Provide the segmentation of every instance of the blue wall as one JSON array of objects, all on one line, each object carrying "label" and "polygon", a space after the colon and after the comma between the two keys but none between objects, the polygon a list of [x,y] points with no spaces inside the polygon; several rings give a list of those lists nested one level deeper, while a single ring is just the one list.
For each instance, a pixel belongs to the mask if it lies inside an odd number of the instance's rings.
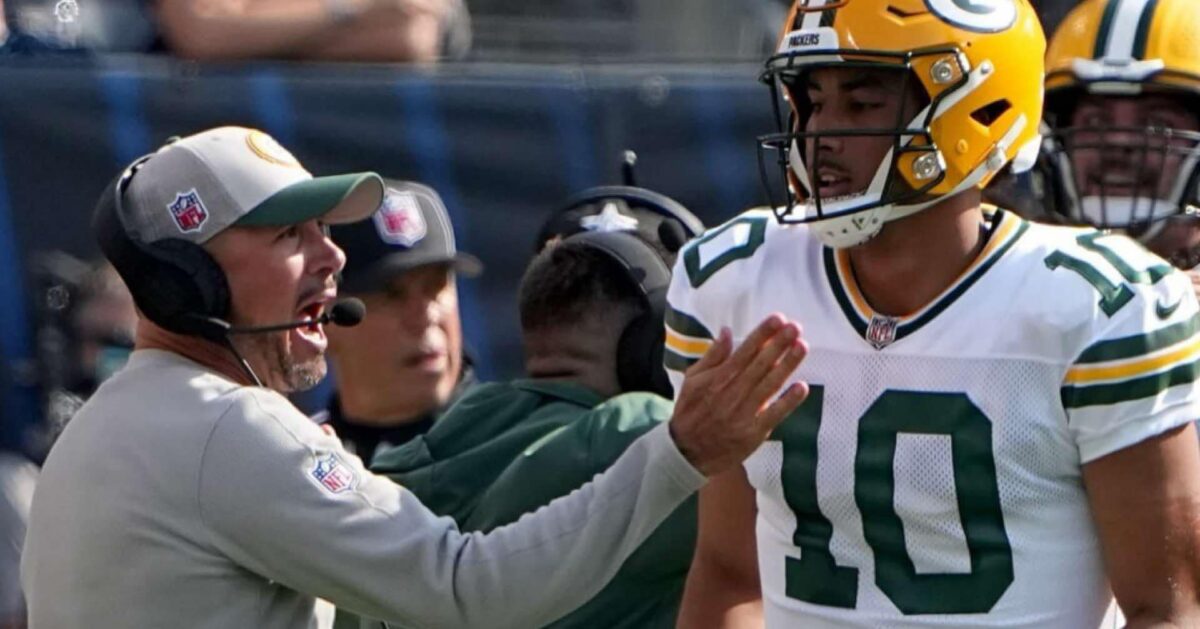
[{"label": "blue wall", "polygon": [[514,300],[517,281],[531,253],[533,235],[541,220],[572,192],[587,186],[618,183],[620,151],[629,147],[640,154],[639,183],[676,197],[711,224],[764,200],[757,169],[755,135],[772,131],[768,91],[756,82],[756,65],[659,66],[451,65],[425,71],[379,66],[255,64],[216,67],[137,57],[112,60],[0,63],[0,361],[0,395],[9,432],[31,414],[32,388],[13,382],[14,367],[31,358],[29,306],[23,296],[29,283],[24,271],[31,252],[58,248],[84,257],[97,255],[87,224],[96,196],[123,165],[171,137],[222,124],[257,126],[274,135],[316,174],[363,170],[427,182],[441,192],[451,212],[461,248],[482,258],[486,274],[461,286],[465,332],[485,377],[510,377],[521,369]]}]

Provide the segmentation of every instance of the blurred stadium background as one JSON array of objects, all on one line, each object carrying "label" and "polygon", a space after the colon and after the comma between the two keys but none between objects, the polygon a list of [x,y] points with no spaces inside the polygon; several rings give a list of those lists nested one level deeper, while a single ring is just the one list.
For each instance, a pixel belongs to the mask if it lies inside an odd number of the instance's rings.
[{"label": "blurred stadium background", "polygon": [[[97,257],[88,222],[97,195],[120,167],[169,138],[225,123],[260,127],[276,137],[315,173],[366,170],[427,183],[441,193],[451,211],[461,249],[477,254],[488,268],[482,277],[460,283],[465,334],[484,379],[514,376],[521,365],[513,293],[531,252],[536,225],[574,190],[618,181],[621,150],[639,153],[638,184],[674,196],[711,224],[764,200],[759,178],[754,136],[772,129],[768,94],[755,79],[788,4],[782,0],[466,0],[470,26],[462,23],[447,46],[447,60],[422,65],[259,61],[200,63],[153,51],[160,46],[147,0],[77,0],[78,18],[64,25],[57,0],[6,0],[8,24],[51,44],[83,49],[75,54],[0,55],[0,409],[0,444],[36,456],[47,388],[55,386],[68,341],[57,331],[71,306],[73,270],[60,254],[84,261]],[[1073,4],[1072,0],[1036,0],[1048,31]]]}]

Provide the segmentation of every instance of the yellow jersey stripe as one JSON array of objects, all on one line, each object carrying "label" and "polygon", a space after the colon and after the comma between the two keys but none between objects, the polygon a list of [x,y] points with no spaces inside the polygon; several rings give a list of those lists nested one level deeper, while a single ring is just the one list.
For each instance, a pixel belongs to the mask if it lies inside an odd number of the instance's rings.
[{"label": "yellow jersey stripe", "polygon": [[1187,342],[1157,355],[1114,364],[1088,365],[1081,365],[1068,370],[1065,380],[1067,384],[1075,384],[1136,377],[1156,372],[1181,362],[1189,362],[1197,359],[1197,354],[1200,350],[1200,338],[1194,338]]},{"label": "yellow jersey stripe", "polygon": [[711,340],[702,339],[681,335],[668,327],[666,330],[666,346],[673,351],[682,355],[699,356],[704,354],[712,344]]}]

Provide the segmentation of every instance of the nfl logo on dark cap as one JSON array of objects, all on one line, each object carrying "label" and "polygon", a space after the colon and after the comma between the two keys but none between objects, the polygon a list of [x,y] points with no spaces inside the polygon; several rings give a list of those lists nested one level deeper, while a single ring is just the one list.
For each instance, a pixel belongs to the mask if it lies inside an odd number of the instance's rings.
[{"label": "nfl logo on dark cap", "polygon": [[334,227],[331,232],[333,239],[345,252],[348,261],[342,273],[340,288],[345,293],[368,293],[386,290],[391,279],[412,269],[435,264],[449,264],[461,275],[472,278],[481,272],[483,266],[476,257],[457,250],[453,229],[444,202],[432,188],[415,182],[385,180],[386,192],[383,203],[370,221]]},{"label": "nfl logo on dark cap", "polygon": [[416,194],[409,190],[400,190],[388,187],[383,203],[373,218],[376,229],[381,239],[388,243],[411,248],[426,236],[427,228]]}]

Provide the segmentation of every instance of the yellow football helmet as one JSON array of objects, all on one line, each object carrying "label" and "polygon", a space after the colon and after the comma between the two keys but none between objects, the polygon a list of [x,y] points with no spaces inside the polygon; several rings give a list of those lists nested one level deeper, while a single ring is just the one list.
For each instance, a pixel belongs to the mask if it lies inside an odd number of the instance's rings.
[{"label": "yellow football helmet", "polygon": [[[1090,124],[1076,128],[1070,123],[1078,98],[1087,94],[1111,97],[1141,97],[1150,93],[1182,97],[1186,108],[1196,113],[1196,97],[1200,95],[1200,0],[1084,0],[1064,19],[1050,42],[1046,63],[1046,123],[1049,130],[1043,152],[1049,210],[1063,215],[1069,220],[1105,228],[1128,229],[1146,239],[1154,235],[1168,217],[1195,213],[1200,205],[1197,182],[1200,134],[1193,130],[1168,127],[1151,122],[1135,127]],[[1121,153],[1131,156],[1128,165],[1107,168],[1108,174],[1092,176],[1080,172],[1079,157],[1088,151],[1111,156]],[[1104,182],[1124,176],[1119,186]]]},{"label": "yellow football helmet", "polygon": [[[808,222],[825,244],[834,247],[856,246],[877,234],[885,222],[906,216],[968,189],[984,187],[1007,163],[1019,171],[1033,167],[1041,140],[1038,127],[1042,112],[1042,88],[1045,41],[1038,19],[1028,0],[797,0],[787,18],[776,54],[768,60],[762,78],[772,89],[779,132],[760,137],[760,163],[767,181],[772,161],[781,169],[786,204],[771,202],[781,223]],[[904,80],[920,87],[930,104],[906,125],[885,129],[852,129],[833,132],[803,132],[807,117],[804,75],[817,67],[837,66],[904,70]],[[823,201],[809,179],[806,160],[820,161],[820,154],[805,156],[805,143],[823,135],[887,135],[896,139],[892,150],[885,156],[867,190],[856,196]]]}]

